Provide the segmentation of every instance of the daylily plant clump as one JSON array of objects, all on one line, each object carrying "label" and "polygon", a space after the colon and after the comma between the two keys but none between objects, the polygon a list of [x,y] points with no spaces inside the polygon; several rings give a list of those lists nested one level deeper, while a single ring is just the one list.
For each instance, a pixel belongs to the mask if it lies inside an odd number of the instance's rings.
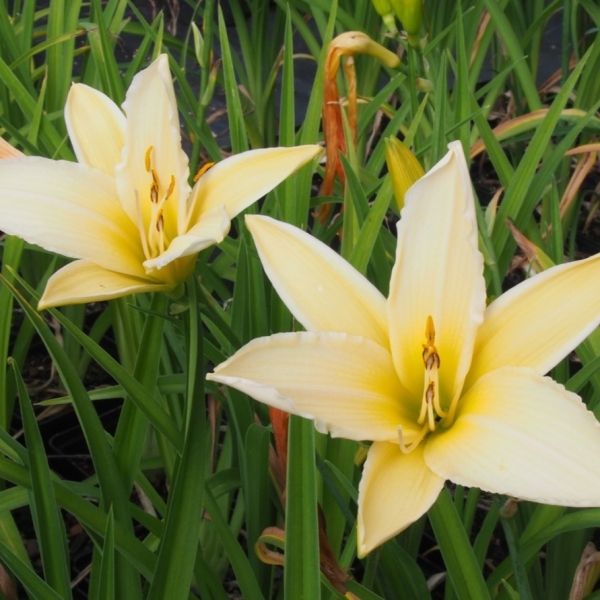
[{"label": "daylily plant clump", "polygon": [[372,284],[331,249],[299,229],[263,216],[245,217],[267,275],[294,316],[308,331],[280,334],[253,340],[207,377],[236,388],[269,405],[314,420],[319,431],[358,441],[372,441],[359,487],[358,552],[361,557],[411,524],[432,506],[446,480],[536,502],[572,506],[600,506],[600,469],[592,457],[600,456],[600,425],[579,397],[544,375],[572,350],[600,323],[600,256],[552,268],[521,283],[487,306],[473,194],[462,146],[455,141],[446,156],[408,191],[398,227],[397,253],[387,300]]},{"label": "daylily plant clump", "polygon": [[319,153],[321,149],[315,145],[249,151],[223,160],[201,175],[192,189],[189,184],[188,158],[182,150],[178,110],[167,55],[161,56],[133,78],[122,110],[104,94],[84,84],[74,84],[71,88],[65,110],[66,124],[79,163],[51,160],[38,157],[8,158],[0,162],[0,230],[77,260],[62,268],[50,278],[39,307],[98,301],[139,292],[167,292],[178,296],[182,291],[182,284],[192,272],[198,252],[223,240],[234,217]]},{"label": "daylily plant clump", "polygon": [[[235,2],[172,2],[156,14],[142,3],[34,1],[4,3],[0,15],[0,436],[2,519],[0,596],[148,600],[240,597],[256,600],[341,597],[377,600],[493,599],[584,600],[600,589],[599,550],[593,546],[600,523],[600,255],[588,259],[599,236],[600,212],[596,211],[599,21],[595,2],[499,2],[444,3],[415,0],[267,1]],[[480,206],[468,177],[475,155],[491,200]],[[565,24],[550,56],[545,46],[558,18]],[[47,456],[48,441],[63,458]],[[515,275],[525,282],[506,292]]]}]

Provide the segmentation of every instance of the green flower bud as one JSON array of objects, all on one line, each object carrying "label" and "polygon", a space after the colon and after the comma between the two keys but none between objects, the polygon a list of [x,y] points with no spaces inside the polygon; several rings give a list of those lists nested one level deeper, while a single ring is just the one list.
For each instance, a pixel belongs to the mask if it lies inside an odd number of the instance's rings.
[{"label": "green flower bud", "polygon": [[419,46],[419,34],[422,23],[422,0],[390,0],[393,9],[407,34],[408,42],[414,47]]},{"label": "green flower bud", "polygon": [[372,3],[376,11],[379,15],[383,17],[387,14],[392,12],[392,7],[389,0],[372,0]]},{"label": "green flower bud", "polygon": [[403,209],[405,195],[409,188],[419,179],[424,175],[424,170],[418,160],[408,147],[395,137],[385,138],[385,151],[386,161],[391,178],[397,205],[399,210]]},{"label": "green flower bud", "polygon": [[430,93],[434,91],[434,83],[430,80],[425,78],[417,77],[415,81],[417,89],[422,92],[426,93]]}]

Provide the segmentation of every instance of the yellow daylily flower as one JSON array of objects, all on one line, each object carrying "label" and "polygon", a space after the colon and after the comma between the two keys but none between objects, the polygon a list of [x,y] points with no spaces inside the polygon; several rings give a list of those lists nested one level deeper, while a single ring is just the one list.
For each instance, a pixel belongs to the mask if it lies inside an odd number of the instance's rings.
[{"label": "yellow daylily flower", "polygon": [[266,271],[275,288],[306,332],[279,334],[251,341],[207,378],[232,386],[271,406],[314,420],[317,430],[358,441],[372,440],[359,488],[358,552],[361,557],[411,524],[428,510],[447,481],[543,503],[573,506],[600,506],[600,431],[598,422],[579,397],[543,375],[581,342],[600,322],[600,256],[552,268],[521,283],[487,306],[482,255],[479,251],[474,199],[461,143],[452,143],[448,154],[408,191],[398,230],[397,255],[387,299],[334,251],[298,229],[265,217],[245,217]]},{"label": "yellow daylily flower", "polygon": [[162,56],[134,77],[121,111],[107,96],[83,84],[74,84],[71,88],[65,110],[66,124],[79,163],[50,160],[38,157],[10,158],[0,161],[0,230],[76,260],[61,269],[51,277],[39,304],[39,308],[109,299],[133,293],[151,291],[178,292],[182,283],[192,272],[198,252],[223,240],[229,231],[231,219],[321,152],[318,146],[263,149],[243,153],[221,161],[201,176],[192,189],[188,184],[189,172],[187,155],[182,151],[178,111],[167,55]]}]

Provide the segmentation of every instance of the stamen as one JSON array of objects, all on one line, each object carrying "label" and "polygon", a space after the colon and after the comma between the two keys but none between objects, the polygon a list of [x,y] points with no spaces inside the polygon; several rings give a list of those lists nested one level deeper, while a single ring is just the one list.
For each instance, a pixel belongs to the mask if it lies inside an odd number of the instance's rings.
[{"label": "stamen", "polygon": [[145,157],[145,167],[147,172],[151,172],[151,155],[153,148],[153,146],[149,146],[146,152]]},{"label": "stamen", "polygon": [[446,418],[448,413],[441,408],[440,401],[440,395],[441,394],[437,393],[434,395],[433,404],[434,408],[437,415],[441,418]]},{"label": "stamen", "polygon": [[158,203],[158,185],[153,181],[150,187],[150,197],[151,201],[154,205]]},{"label": "stamen", "polygon": [[450,407],[448,411],[447,416],[443,423],[444,427],[449,427],[453,422],[455,418],[456,410],[460,396],[460,394],[455,394],[455,396],[452,400]]},{"label": "stamen", "polygon": [[[146,150],[144,159],[145,169],[151,176],[149,195],[151,203],[150,211],[143,210],[136,190],[136,209],[138,226],[146,259],[150,259],[162,254],[169,245],[170,241],[165,232],[165,218],[163,212],[164,204],[174,192],[176,185],[176,178],[171,174],[169,186],[165,195],[157,171],[153,168],[152,161],[153,145]],[[143,201],[147,202],[146,196]]]},{"label": "stamen", "polygon": [[406,446],[404,442],[402,429],[400,426],[398,429],[399,441],[399,445],[401,450],[403,454],[408,454],[415,450],[420,443],[426,436],[429,431],[429,426],[425,425],[421,430],[418,435],[416,439],[412,441],[410,445]]},{"label": "stamen", "polygon": [[159,254],[163,254],[165,250],[165,237],[163,233],[164,225],[164,217],[161,209],[161,211],[156,222],[156,228],[158,232],[159,248]]},{"label": "stamen", "polygon": [[427,342],[427,346],[424,345],[424,349],[428,346],[434,346],[435,340],[435,331],[432,317],[430,315],[427,317],[425,334]]},{"label": "stamen", "polygon": [[426,419],[427,415],[428,405],[426,401],[422,401],[421,407],[418,419],[417,418],[417,423],[420,425],[424,423]]},{"label": "stamen", "polygon": [[165,201],[170,197],[173,192],[175,185],[176,181],[174,176],[172,174],[170,184],[165,197]]},{"label": "stamen", "polygon": [[425,396],[427,407],[428,423],[430,432],[435,430],[434,402],[434,399],[436,395],[435,388],[435,383],[431,380],[425,392]]},{"label": "stamen", "polygon": [[438,379],[438,370],[441,363],[440,358],[435,345],[435,331],[432,317],[428,316],[425,330],[426,344],[423,344],[423,350],[422,357],[425,369],[424,378],[423,397],[420,412],[417,421],[418,425],[424,425],[430,431],[434,431],[436,427],[436,418],[445,418],[448,414],[441,408],[440,399],[440,393]]},{"label": "stamen", "polygon": [[157,173],[156,172],[152,167],[150,170],[153,180],[154,184],[158,187],[160,187],[160,184]]},{"label": "stamen", "polygon": [[135,189],[135,194],[136,200],[135,204],[136,208],[137,224],[140,236],[142,242],[142,246],[146,259],[149,260],[151,256],[149,249],[147,237],[144,228],[143,220],[139,198],[137,191]]},{"label": "stamen", "polygon": [[194,182],[197,182],[203,174],[207,171],[213,166],[215,165],[215,162],[208,162],[201,167],[196,174],[193,179]]}]

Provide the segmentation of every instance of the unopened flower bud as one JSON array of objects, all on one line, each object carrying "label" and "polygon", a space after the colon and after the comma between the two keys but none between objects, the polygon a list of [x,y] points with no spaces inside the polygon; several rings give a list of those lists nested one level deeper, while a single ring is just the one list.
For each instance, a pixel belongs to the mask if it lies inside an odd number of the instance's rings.
[{"label": "unopened flower bud", "polygon": [[415,156],[406,145],[396,138],[390,137],[385,140],[385,149],[386,161],[391,178],[395,197],[397,202],[398,210],[403,210],[405,194],[412,185],[425,174],[423,168]]},{"label": "unopened flower bud", "polygon": [[389,31],[393,33],[397,32],[394,12],[390,3],[389,0],[372,0],[372,3],[377,13],[381,16],[384,23]]},{"label": "unopened flower bud", "polygon": [[425,78],[417,77],[415,81],[416,86],[418,90],[425,93],[429,93],[434,91],[434,83],[430,80]]},{"label": "unopened flower bud", "polygon": [[414,47],[419,46],[419,34],[422,22],[422,0],[389,0],[392,6],[403,27],[407,34],[408,42]]},{"label": "unopened flower bud", "polygon": [[382,17],[386,14],[392,12],[392,7],[389,0],[372,0],[372,3],[377,13]]}]

